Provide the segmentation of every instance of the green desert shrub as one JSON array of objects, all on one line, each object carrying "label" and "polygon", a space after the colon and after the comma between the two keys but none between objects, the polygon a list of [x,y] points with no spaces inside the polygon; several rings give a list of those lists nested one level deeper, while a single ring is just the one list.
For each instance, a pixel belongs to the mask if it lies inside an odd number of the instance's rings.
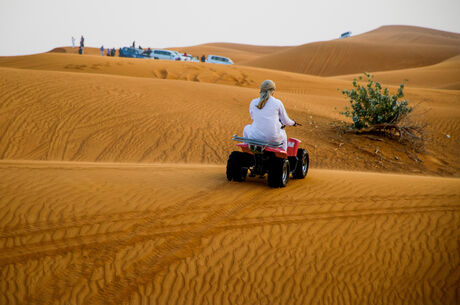
[{"label": "green desert shrub", "polygon": [[[365,73],[367,80],[367,85],[360,85],[358,80],[354,79],[352,83],[354,87],[350,90],[342,90],[342,94],[348,98],[350,103],[350,107],[345,107],[345,111],[340,113],[353,119],[353,129],[359,130],[365,128],[371,128],[388,124],[395,126],[411,112],[413,108],[409,106],[407,101],[404,97],[403,90],[404,86],[402,83],[395,94],[391,96],[387,87],[383,89],[379,82],[375,82],[372,75]],[[360,75],[359,80],[363,79]]]}]

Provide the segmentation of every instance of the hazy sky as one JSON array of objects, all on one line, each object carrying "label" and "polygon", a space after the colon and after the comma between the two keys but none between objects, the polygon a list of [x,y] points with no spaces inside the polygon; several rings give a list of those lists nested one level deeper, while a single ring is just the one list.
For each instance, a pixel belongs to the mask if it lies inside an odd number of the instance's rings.
[{"label": "hazy sky", "polygon": [[372,30],[380,26],[398,24],[421,26],[460,33],[460,0],[352,0],[348,1],[336,0],[318,0],[312,1],[302,0],[235,0],[231,1],[209,0],[147,0],[129,1],[111,0],[0,0],[0,55],[17,55],[44,52],[59,46],[69,46],[73,35],[79,41],[80,35],[84,35],[87,46],[119,47],[129,45],[134,41],[144,47],[159,47],[186,46],[212,42],[233,42],[260,45],[298,45],[310,42],[337,38],[342,32],[349,31],[358,34]]}]

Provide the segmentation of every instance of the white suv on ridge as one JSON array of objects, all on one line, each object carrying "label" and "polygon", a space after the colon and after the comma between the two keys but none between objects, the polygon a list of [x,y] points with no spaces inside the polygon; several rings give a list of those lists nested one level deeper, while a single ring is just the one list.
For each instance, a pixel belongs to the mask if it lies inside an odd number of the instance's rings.
[{"label": "white suv on ridge", "polygon": [[233,61],[230,59],[226,57],[213,55],[209,55],[206,60],[207,63],[227,64],[228,65],[233,64]]},{"label": "white suv on ridge", "polygon": [[153,49],[150,55],[150,58],[158,59],[175,60],[183,60],[183,56],[177,52],[176,51],[166,50],[155,49],[154,51]]}]

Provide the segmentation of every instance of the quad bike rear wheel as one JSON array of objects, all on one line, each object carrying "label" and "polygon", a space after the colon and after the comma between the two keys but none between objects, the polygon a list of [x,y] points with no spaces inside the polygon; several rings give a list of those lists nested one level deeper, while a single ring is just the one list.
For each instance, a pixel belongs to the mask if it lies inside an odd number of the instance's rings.
[{"label": "quad bike rear wheel", "polygon": [[227,178],[230,181],[234,181],[241,182],[245,181],[247,175],[248,169],[245,165],[246,162],[245,162],[247,158],[245,153],[237,151],[233,151],[230,155],[228,159],[226,172]]},{"label": "quad bike rear wheel", "polygon": [[286,159],[278,158],[274,158],[276,159],[271,160],[268,175],[268,186],[276,188],[280,187],[284,187],[287,185],[289,178],[290,171],[289,170],[289,161]]},{"label": "quad bike rear wheel", "polygon": [[306,177],[308,171],[309,165],[309,156],[308,152],[304,149],[298,149],[297,154],[297,164],[295,169],[293,173],[293,178],[298,179],[302,179]]}]

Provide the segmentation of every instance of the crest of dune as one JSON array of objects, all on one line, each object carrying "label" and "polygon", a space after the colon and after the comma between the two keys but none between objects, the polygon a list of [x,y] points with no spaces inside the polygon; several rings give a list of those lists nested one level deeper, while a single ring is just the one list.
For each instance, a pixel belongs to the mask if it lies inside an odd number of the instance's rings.
[{"label": "crest of dune", "polygon": [[244,62],[245,65],[323,76],[330,76],[357,73],[394,70],[418,67],[436,64],[449,58],[460,54],[460,34],[408,26],[384,26],[373,31],[353,37],[306,44],[263,56]]}]

